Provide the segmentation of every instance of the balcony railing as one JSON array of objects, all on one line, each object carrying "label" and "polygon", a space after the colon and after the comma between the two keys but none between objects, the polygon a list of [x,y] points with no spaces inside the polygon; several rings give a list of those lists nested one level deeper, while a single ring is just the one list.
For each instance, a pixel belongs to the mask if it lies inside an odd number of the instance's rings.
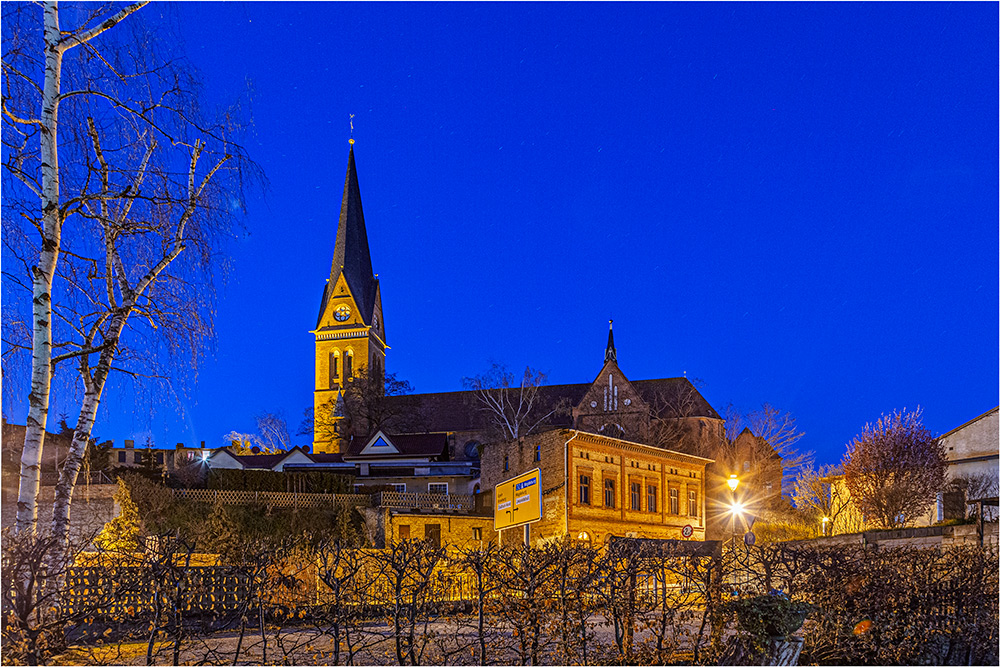
[{"label": "balcony railing", "polygon": [[409,508],[449,510],[471,511],[475,509],[474,496],[462,494],[416,493],[394,492],[383,492],[373,496],[374,506],[393,508]]}]

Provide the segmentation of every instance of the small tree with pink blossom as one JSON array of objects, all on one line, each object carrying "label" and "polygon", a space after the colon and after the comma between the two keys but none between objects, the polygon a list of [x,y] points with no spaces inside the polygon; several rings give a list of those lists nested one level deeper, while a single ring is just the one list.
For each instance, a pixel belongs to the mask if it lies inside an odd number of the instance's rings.
[{"label": "small tree with pink blossom", "polygon": [[946,461],[944,445],[923,426],[921,408],[913,411],[904,410],[881,416],[878,422],[866,424],[861,434],[850,443],[843,464],[845,481],[853,502],[869,522],[886,529],[902,528],[926,511],[944,485]]}]

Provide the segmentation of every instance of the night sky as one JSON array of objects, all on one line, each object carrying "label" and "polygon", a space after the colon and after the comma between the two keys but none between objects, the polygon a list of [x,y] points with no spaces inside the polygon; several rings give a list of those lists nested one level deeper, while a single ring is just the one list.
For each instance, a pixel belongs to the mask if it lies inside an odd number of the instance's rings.
[{"label": "night sky", "polygon": [[998,404],[998,7],[997,3],[542,4],[192,3],[156,4],[142,11],[178,25],[188,57],[204,78],[207,103],[225,102],[252,91],[254,138],[247,148],[271,182],[265,197],[252,201],[245,233],[229,249],[235,268],[220,292],[216,348],[182,406],[135,404],[126,393],[110,393],[94,433],[103,439],[151,436],[159,447],[204,440],[217,447],[229,430],[254,431],[254,413],[280,411],[294,432],[313,397],[313,326],[332,255],[348,151],[349,115],[354,114],[355,152],[374,269],[380,277],[388,343],[387,368],[422,392],[460,390],[462,377],[483,372],[491,360],[546,370],[551,383],[591,382],[602,366],[609,317],[613,318],[620,368],[631,379],[681,376],[701,379],[702,393],[721,412],[728,403],[750,410],[766,401],[795,415],[820,463],[839,462],[847,442],[883,412],[921,405],[930,430],[944,433]]}]

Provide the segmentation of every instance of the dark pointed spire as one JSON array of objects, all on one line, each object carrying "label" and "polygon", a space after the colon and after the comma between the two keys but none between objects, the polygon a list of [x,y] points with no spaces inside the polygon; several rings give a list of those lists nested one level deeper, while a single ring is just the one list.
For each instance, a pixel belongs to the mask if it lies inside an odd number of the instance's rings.
[{"label": "dark pointed spire", "polygon": [[613,320],[609,320],[609,333],[607,346],[605,356],[605,362],[612,361],[617,362],[617,356],[613,338]]},{"label": "dark pointed spire", "polygon": [[320,317],[339,277],[342,272],[360,311],[361,317],[365,324],[371,323],[374,306],[376,280],[373,273],[353,150],[353,138],[349,155],[330,277],[321,311]]}]

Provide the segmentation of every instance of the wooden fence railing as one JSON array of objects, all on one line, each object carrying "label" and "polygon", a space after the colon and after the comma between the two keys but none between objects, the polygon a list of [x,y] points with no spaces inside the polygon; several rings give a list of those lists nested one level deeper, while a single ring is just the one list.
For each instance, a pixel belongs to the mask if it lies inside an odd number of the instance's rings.
[{"label": "wooden fence railing", "polygon": [[259,491],[204,489],[173,489],[175,497],[199,502],[227,504],[261,504],[281,508],[312,507],[336,505],[359,506],[370,506],[372,496],[363,494],[333,494]]}]

